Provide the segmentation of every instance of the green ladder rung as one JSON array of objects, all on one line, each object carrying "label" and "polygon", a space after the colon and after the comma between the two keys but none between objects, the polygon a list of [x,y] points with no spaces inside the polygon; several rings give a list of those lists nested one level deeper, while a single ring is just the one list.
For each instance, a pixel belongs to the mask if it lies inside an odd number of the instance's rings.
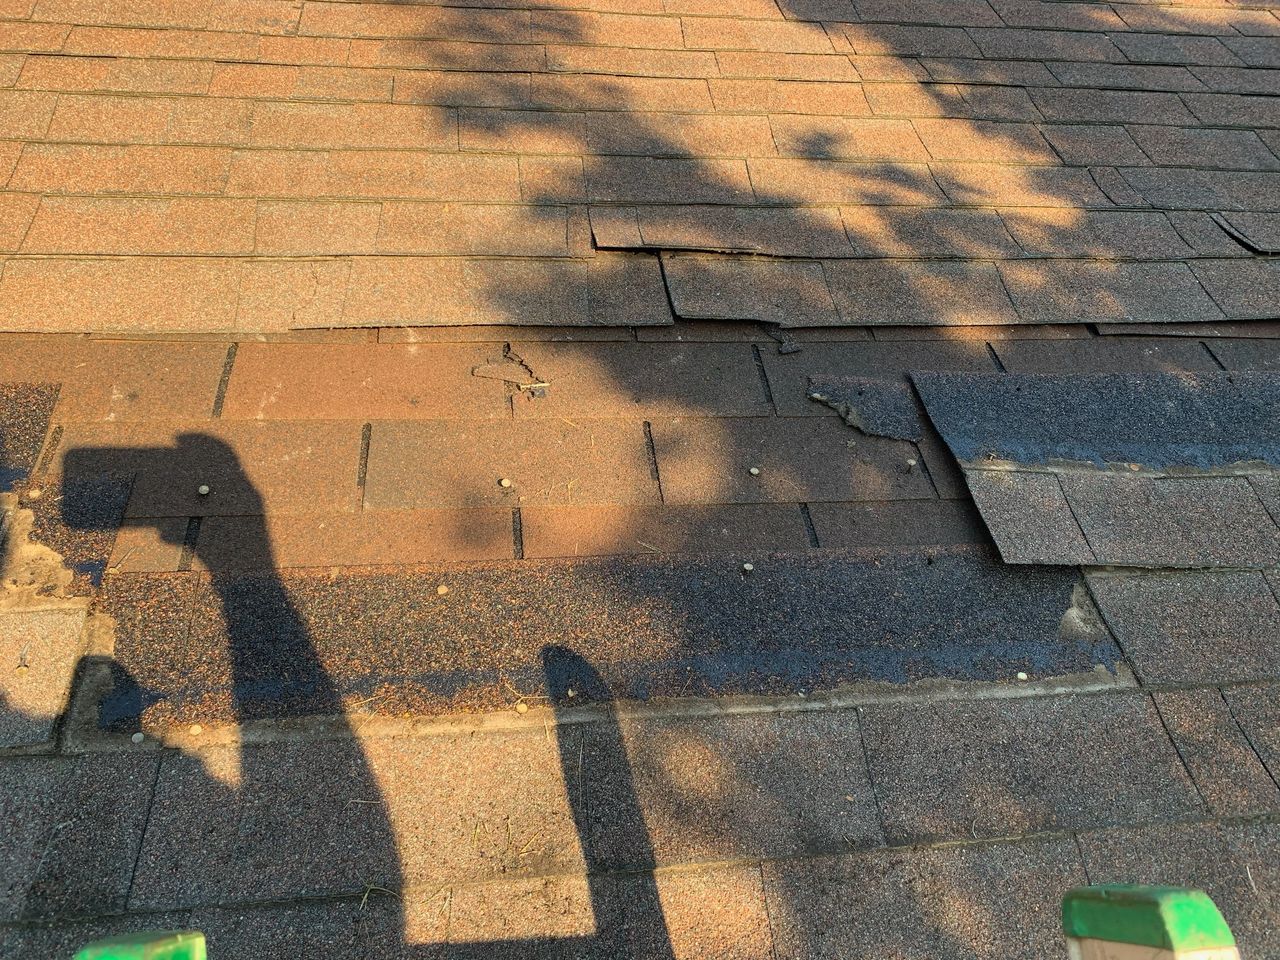
[{"label": "green ladder rung", "polygon": [[118,936],[95,942],[81,949],[75,956],[74,960],[206,960],[205,936],[197,931],[158,931]]},{"label": "green ladder rung", "polygon": [[1070,890],[1063,899],[1063,926],[1073,958],[1084,960],[1137,957],[1151,959],[1190,957],[1220,960],[1238,957],[1234,938],[1224,918],[1210,897],[1202,891],[1160,886],[1119,885],[1100,885]]}]

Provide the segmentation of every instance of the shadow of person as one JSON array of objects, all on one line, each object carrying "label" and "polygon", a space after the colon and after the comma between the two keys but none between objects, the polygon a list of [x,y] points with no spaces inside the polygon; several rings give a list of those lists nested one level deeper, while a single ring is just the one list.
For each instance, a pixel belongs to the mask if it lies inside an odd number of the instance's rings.
[{"label": "shadow of person", "polygon": [[[124,471],[135,476],[135,487],[196,475],[217,487],[217,497],[243,517],[242,551],[255,559],[253,573],[201,550],[199,539],[188,537],[181,524],[153,520],[162,541],[184,547],[208,578],[196,587],[216,594],[226,643],[224,684],[230,699],[230,716],[217,715],[235,724],[308,717],[324,721],[325,742],[306,750],[286,742],[239,750],[236,758],[224,755],[235,748],[212,748],[199,757],[179,755],[157,789],[156,804],[200,803],[205,824],[198,839],[181,829],[141,857],[201,863],[198,877],[181,866],[167,870],[167,877],[135,889],[132,898],[152,905],[178,905],[184,897],[217,902],[274,900],[291,892],[320,896],[375,890],[400,895],[403,875],[385,799],[359,739],[352,734],[340,692],[319,657],[305,623],[275,568],[261,498],[232,448],[216,437],[188,432],[171,447],[130,449],[84,448],[68,450],[63,461],[63,517],[69,525],[96,512],[74,498],[93,488],[92,476]],[[164,700],[116,664],[111,689],[103,698],[99,722],[106,727],[137,725],[147,710]],[[203,704],[174,705],[178,714],[198,720]],[[216,664],[225,654],[212,648],[196,655]],[[310,755],[323,759],[324,772],[308,769]],[[182,850],[180,846],[199,842],[199,850]],[[170,777],[176,786],[163,792]],[[401,931],[400,917],[390,920]]]},{"label": "shadow of person", "polygon": [[[170,521],[153,521],[162,539],[183,546],[217,598],[223,622],[232,723],[263,723],[312,717],[323,721],[323,744],[286,738],[242,749],[216,748],[171,757],[156,787],[151,817],[184,819],[188,826],[161,831],[144,849],[130,903],[156,910],[195,901],[213,904],[343,895],[378,892],[376,918],[361,935],[367,957],[441,956],[441,945],[406,944],[403,871],[387,800],[346,711],[342,693],[322,661],[305,622],[275,566],[261,498],[231,447],[212,435],[181,434],[173,447],[130,449],[86,448],[68,450],[63,460],[63,511],[66,522],[97,515],[74,497],[95,487],[85,479],[123,470],[135,476],[135,491],[160,482],[187,483],[205,477],[223,499],[245,521],[239,551],[254,560],[252,571],[201,544]],[[568,795],[588,873],[596,936],[560,942],[550,938],[445,947],[444,956],[590,955],[668,960],[673,956],[652,871],[654,859],[634,792],[617,719],[611,708],[591,731],[607,761],[582,782],[573,724],[557,724],[557,740],[566,782],[582,784]],[[631,831],[622,841],[632,873],[622,898],[604,875],[609,863],[594,841],[585,797],[606,787]],[[135,726],[161,698],[116,663],[110,691],[102,698],[99,721],[103,727]],[[605,683],[585,659],[565,648],[546,647],[542,661],[554,704],[569,704],[569,687],[601,695]],[[246,943],[245,957],[266,955],[260,950],[290,944]],[[174,711],[184,716],[199,716],[199,700]],[[196,658],[216,660],[221,652],[211,649]],[[223,957],[214,938],[210,955]]]}]

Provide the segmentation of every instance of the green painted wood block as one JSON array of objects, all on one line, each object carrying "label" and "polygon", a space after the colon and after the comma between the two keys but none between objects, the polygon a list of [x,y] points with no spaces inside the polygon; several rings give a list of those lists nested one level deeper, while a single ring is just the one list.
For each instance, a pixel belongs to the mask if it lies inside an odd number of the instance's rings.
[{"label": "green painted wood block", "polygon": [[1238,956],[1233,935],[1214,902],[1202,891],[1165,887],[1122,885],[1104,885],[1071,890],[1063,899],[1063,925],[1073,957],[1082,960],[1121,960],[1132,956],[1158,960],[1195,957],[1199,960],[1230,960]]},{"label": "green painted wood block", "polygon": [[206,948],[204,935],[197,931],[179,931],[175,932],[151,932],[120,936],[98,941],[83,948],[76,954],[74,960],[206,960]]}]

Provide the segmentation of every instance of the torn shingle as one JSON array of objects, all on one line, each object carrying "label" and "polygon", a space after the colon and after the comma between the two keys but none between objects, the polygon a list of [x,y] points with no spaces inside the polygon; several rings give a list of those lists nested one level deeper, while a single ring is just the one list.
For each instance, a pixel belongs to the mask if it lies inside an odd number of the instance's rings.
[{"label": "torn shingle", "polygon": [[848,425],[870,435],[917,442],[922,439],[923,431],[913,392],[907,382],[897,378],[819,376],[808,378],[808,399],[825,404],[838,412]]}]

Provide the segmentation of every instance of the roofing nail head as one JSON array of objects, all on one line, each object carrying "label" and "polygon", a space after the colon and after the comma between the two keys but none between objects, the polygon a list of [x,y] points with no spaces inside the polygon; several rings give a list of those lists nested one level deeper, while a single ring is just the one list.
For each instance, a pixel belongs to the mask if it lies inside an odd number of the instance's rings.
[{"label": "roofing nail head", "polygon": [[755,476],[759,476],[761,472],[759,467],[753,466],[749,468],[750,475]]},{"label": "roofing nail head", "polygon": [[145,739],[145,735],[140,732],[135,732],[131,737],[131,742],[135,744],[139,744],[143,743]]},{"label": "roofing nail head", "polygon": [[504,477],[499,479],[499,486],[503,488],[509,488],[513,485],[509,478]]},{"label": "roofing nail head", "polygon": [[197,488],[198,495],[203,496],[208,496],[210,492],[210,486],[203,484]]},{"label": "roofing nail head", "polygon": [[449,592],[449,587],[443,584],[438,586],[436,591],[439,596],[443,596]]},{"label": "roofing nail head", "polygon": [[1025,672],[1020,671],[1015,675],[1019,681],[1026,681],[1029,679],[1029,675]]},{"label": "roofing nail head", "polygon": [[528,712],[529,708],[527,704],[523,702],[518,702],[515,707],[517,713],[521,714],[525,714]]},{"label": "roofing nail head", "polygon": [[751,573],[754,569],[753,564],[749,563],[742,563],[742,571],[745,573]]}]

